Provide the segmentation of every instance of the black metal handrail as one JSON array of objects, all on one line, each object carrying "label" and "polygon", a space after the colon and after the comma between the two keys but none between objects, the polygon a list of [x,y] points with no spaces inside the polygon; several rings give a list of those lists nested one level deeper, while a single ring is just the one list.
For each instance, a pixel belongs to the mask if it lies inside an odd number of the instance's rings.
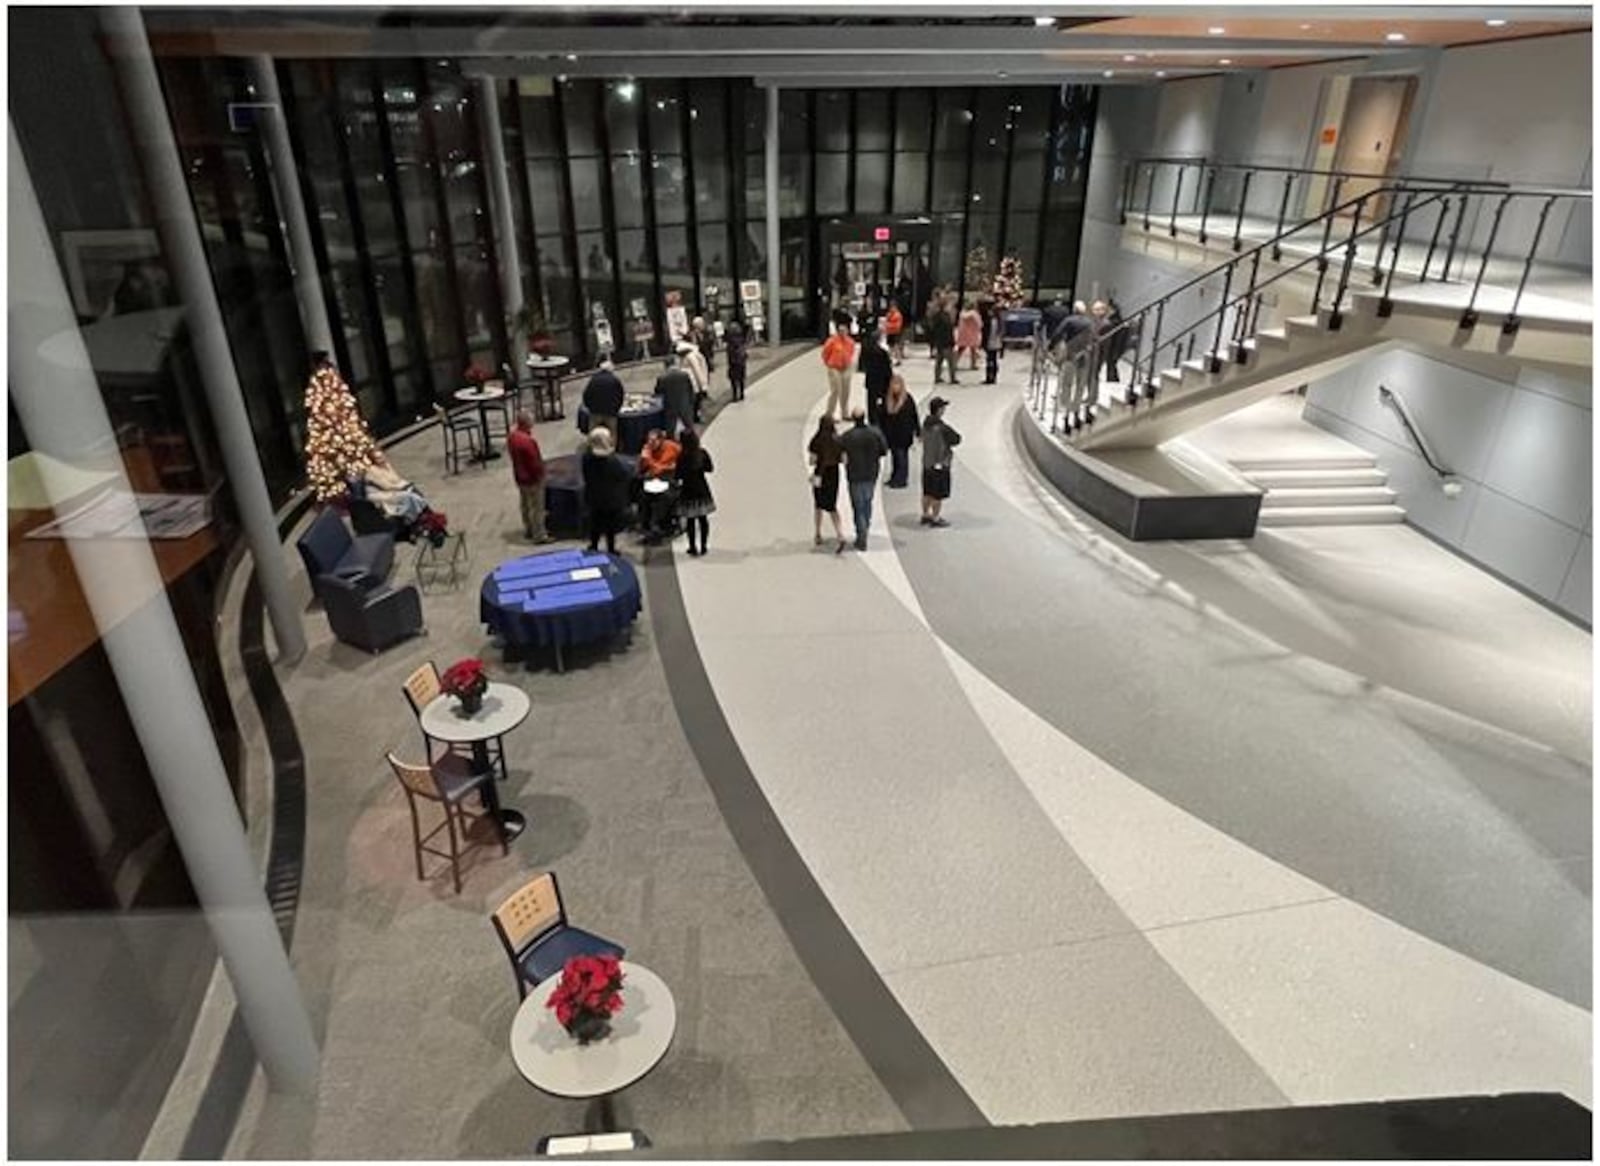
[{"label": "black metal handrail", "polygon": [[1380,383],[1377,390],[1380,400],[1391,405],[1400,419],[1402,424],[1428,466],[1442,479],[1448,480],[1454,477],[1453,472],[1443,466],[1415,423],[1403,398],[1395,391]]},{"label": "black metal handrail", "polygon": [[[1507,206],[1517,199],[1543,199],[1533,238],[1527,249],[1512,306],[1501,327],[1506,336],[1515,334],[1521,322],[1517,313],[1551,208],[1561,199],[1591,200],[1590,190],[1456,182],[1418,187],[1407,180],[1382,185],[1343,202],[1190,279],[1106,330],[1091,333],[1087,342],[1078,341],[1070,358],[1094,378],[1109,347],[1121,352],[1133,348],[1133,375],[1126,403],[1134,406],[1141,388],[1147,400],[1158,395],[1161,354],[1172,352],[1181,366],[1186,343],[1190,359],[1202,329],[1214,326],[1214,337],[1206,352],[1206,371],[1220,373],[1232,313],[1229,357],[1238,364],[1249,359],[1245,339],[1257,330],[1264,289],[1315,263],[1318,274],[1310,311],[1320,314],[1331,258],[1342,255],[1336,287],[1326,304],[1330,309],[1327,328],[1338,331],[1360,241],[1379,233],[1372,283],[1383,288],[1376,313],[1381,317],[1391,315],[1393,283],[1410,218],[1437,206],[1438,211],[1420,278],[1428,280],[1444,223],[1456,212],[1440,279],[1444,279],[1458,247],[1468,201],[1476,197],[1497,199],[1492,225],[1459,327],[1470,330],[1478,323],[1476,304]],[[1179,297],[1220,276],[1224,283],[1219,305],[1174,334],[1162,337],[1167,307]],[[1292,264],[1262,277],[1262,257],[1270,252],[1277,262],[1285,238],[1322,227],[1321,248]],[[1067,433],[1095,422],[1093,396],[1087,406],[1069,413],[1064,422]],[[1349,228],[1334,240],[1334,220],[1349,216]],[[1389,270],[1383,270],[1386,250]]]}]

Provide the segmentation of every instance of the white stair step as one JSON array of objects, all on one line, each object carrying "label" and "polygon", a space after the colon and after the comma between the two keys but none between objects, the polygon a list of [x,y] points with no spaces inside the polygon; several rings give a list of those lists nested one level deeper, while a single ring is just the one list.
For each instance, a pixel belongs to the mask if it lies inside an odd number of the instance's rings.
[{"label": "white stair step", "polygon": [[1297,469],[1255,470],[1246,475],[1254,484],[1272,490],[1283,488],[1342,487],[1381,486],[1387,482],[1387,475],[1383,470],[1375,468],[1351,469]]},{"label": "white stair step", "polygon": [[1395,492],[1387,486],[1370,486],[1296,487],[1270,489],[1263,499],[1263,509],[1274,509],[1333,506],[1392,505],[1396,497]]},{"label": "white stair step", "polygon": [[1262,508],[1258,518],[1258,525],[1275,527],[1290,526],[1324,526],[1394,524],[1404,521],[1405,511],[1397,505],[1359,505],[1355,506],[1315,506],[1274,509]]},{"label": "white stair step", "polygon": [[1259,330],[1252,339],[1245,342],[1248,344],[1255,340],[1257,348],[1263,347],[1283,348],[1288,346],[1289,342],[1286,329],[1281,327],[1276,327]]},{"label": "white stair step", "polygon": [[1375,468],[1378,462],[1374,456],[1357,451],[1347,455],[1335,454],[1293,457],[1289,456],[1232,459],[1231,463],[1235,469],[1250,476],[1258,471],[1313,471]]}]

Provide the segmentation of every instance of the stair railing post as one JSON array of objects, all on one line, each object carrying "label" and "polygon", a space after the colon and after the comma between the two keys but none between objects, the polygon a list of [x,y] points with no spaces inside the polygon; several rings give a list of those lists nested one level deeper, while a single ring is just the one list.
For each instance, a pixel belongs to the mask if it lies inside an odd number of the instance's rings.
[{"label": "stair railing post", "polygon": [[[1332,188],[1331,205],[1324,210],[1325,226],[1324,236],[1317,260],[1319,275],[1327,269],[1334,218],[1336,217],[1335,210],[1339,205],[1339,196],[1342,188],[1343,176],[1335,178]],[[1321,282],[1319,277],[1319,296]]]},{"label": "stair railing post", "polygon": [[1467,192],[1462,192],[1455,223],[1448,244],[1441,276],[1441,282],[1448,282],[1450,271],[1459,241],[1468,204],[1470,200]]},{"label": "stair railing post", "polygon": [[1360,223],[1369,198],[1374,197],[1370,194],[1361,198],[1356,204],[1352,220],[1350,237],[1347,243],[1339,279],[1332,302],[1328,328],[1331,332],[1340,330],[1343,320],[1342,303],[1349,286],[1357,252],[1357,239]]},{"label": "stair railing post", "polygon": [[[1380,285],[1384,280],[1383,263],[1383,253],[1390,236],[1390,225],[1393,220],[1393,215],[1385,215],[1382,221],[1382,228],[1374,261],[1371,281],[1374,287]],[[1405,192],[1404,182],[1396,182],[1395,187],[1396,196]]]},{"label": "stair railing post", "polygon": [[1247,169],[1244,174],[1235,220],[1232,248],[1236,253],[1242,249],[1242,225],[1254,170]]},{"label": "stair railing post", "polygon": [[1548,216],[1556,200],[1556,196],[1550,196],[1542,206],[1536,228],[1514,297],[1512,307],[1502,326],[1502,333],[1507,336],[1514,336],[1520,328],[1521,320],[1518,311]]},{"label": "stair railing post", "polygon": [[1207,241],[1207,224],[1218,171],[1216,167],[1211,167],[1206,173],[1206,181],[1202,194],[1201,217],[1199,232],[1199,241],[1203,246]]},{"label": "stair railing post", "polygon": [[[1402,207],[1397,235],[1392,251],[1388,272],[1376,313],[1379,318],[1388,318],[1392,313],[1393,306],[1391,292],[1400,252],[1410,214],[1417,196],[1411,192]],[[1379,258],[1381,264],[1381,250]]]},{"label": "stair railing post", "polygon": [[1261,252],[1259,248],[1253,252],[1251,270],[1247,286],[1242,298],[1242,309],[1236,315],[1236,339],[1232,355],[1235,362],[1241,364],[1246,363],[1248,354],[1243,343],[1252,334],[1251,319],[1251,305],[1253,301],[1259,303],[1260,293],[1256,291],[1260,264]]},{"label": "stair railing post", "polygon": [[1121,192],[1119,207],[1119,226],[1126,226],[1130,203],[1131,187],[1131,180],[1134,169],[1134,162],[1124,162],[1122,175]]},{"label": "stair railing post", "polygon": [[1159,378],[1158,359],[1160,348],[1160,338],[1164,316],[1165,300],[1157,301],[1154,326],[1150,341],[1150,347],[1147,359],[1148,363],[1145,390],[1146,397],[1153,400],[1159,389]]},{"label": "stair railing post", "polygon": [[1143,229],[1148,233],[1151,228],[1151,221],[1150,214],[1152,205],[1157,164],[1151,163],[1148,170],[1143,212]]},{"label": "stair railing post", "polygon": [[1273,242],[1273,257],[1274,263],[1282,259],[1281,239],[1283,235],[1289,201],[1292,188],[1296,175],[1291,171],[1285,177]]},{"label": "stair railing post", "polygon": [[1439,212],[1426,254],[1420,282],[1426,283],[1441,231],[1444,223],[1449,214],[1451,203],[1450,195],[1444,195],[1441,200]]},{"label": "stair railing post", "polygon": [[1184,178],[1187,168],[1186,164],[1179,164],[1178,173],[1175,185],[1169,223],[1169,237],[1176,238],[1177,234],[1177,227],[1176,223],[1183,185]]},{"label": "stair railing post", "polygon": [[1505,194],[1497,205],[1489,236],[1480,262],[1480,266],[1469,297],[1469,302],[1461,318],[1459,327],[1463,330],[1474,328],[1479,318],[1475,305],[1501,224],[1504,212],[1513,195]]},{"label": "stair railing post", "polygon": [[1221,351],[1227,318],[1229,300],[1236,261],[1224,267],[1224,283],[1219,304],[1217,326],[1211,350],[1206,357],[1206,369],[1212,374],[1220,373],[1222,366]]}]

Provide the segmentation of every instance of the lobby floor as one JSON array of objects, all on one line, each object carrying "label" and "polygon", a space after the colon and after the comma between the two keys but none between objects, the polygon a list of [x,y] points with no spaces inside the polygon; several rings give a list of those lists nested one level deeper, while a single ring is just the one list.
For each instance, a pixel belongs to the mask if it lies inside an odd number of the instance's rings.
[{"label": "lobby floor", "polygon": [[[255,1091],[230,1150],[232,1157],[527,1157],[539,1135],[580,1129],[583,1106],[544,1097],[517,1077],[504,1043],[517,997],[486,913],[535,868],[555,867],[577,923],[620,939],[678,995],[679,1037],[659,1069],[623,1095],[623,1116],[669,1154],[766,1139],[968,1125],[1519,1090],[1590,1096],[1590,637],[1407,529],[1263,532],[1253,543],[1129,545],[1086,519],[1033,477],[1013,437],[1025,359],[1009,356],[1000,386],[941,387],[963,441],[946,531],[918,527],[916,491],[881,491],[866,554],[814,550],[803,450],[826,391],[821,362],[809,351],[765,376],[707,428],[718,505],[708,557],[636,548],[647,608],[628,641],[569,661],[567,674],[504,665],[477,623],[477,580],[498,561],[523,552],[507,464],[445,478],[431,430],[391,452],[468,534],[474,561],[466,584],[425,598],[430,635],[373,658],[330,642],[320,611],[307,610],[311,653],[281,677],[308,755],[310,826],[295,958],[325,1052],[318,1096],[299,1102]],[[447,875],[415,881],[404,802],[381,754],[421,750],[398,683],[419,662],[475,653],[533,697],[534,716],[507,740],[513,774],[503,798],[531,820],[509,858],[485,854],[454,896]],[[903,368],[920,402],[932,394],[931,363],[914,355]],[[1543,681],[1565,695],[1541,709],[1525,690]],[[570,449],[571,430],[544,430],[546,453]]]}]

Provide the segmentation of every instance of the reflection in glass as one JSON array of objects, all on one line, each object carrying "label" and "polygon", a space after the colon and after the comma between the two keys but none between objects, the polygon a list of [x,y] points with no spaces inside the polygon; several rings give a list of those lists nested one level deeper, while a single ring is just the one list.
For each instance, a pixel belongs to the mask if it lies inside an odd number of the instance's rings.
[{"label": "reflection in glass", "polygon": [[644,200],[642,176],[642,161],[637,151],[621,155],[614,155],[610,163],[615,220],[615,225],[620,229],[639,227],[644,224]]},{"label": "reflection in glass", "polygon": [[568,162],[571,176],[574,224],[579,232],[598,229],[603,226],[600,178],[600,160],[595,158],[573,158]]},{"label": "reflection in glass", "polygon": [[920,152],[901,152],[894,155],[893,209],[896,213],[921,212],[929,209],[927,190],[927,154]]},{"label": "reflection in glass", "polygon": [[642,99],[639,85],[631,81],[613,81],[606,84],[604,101],[609,150],[613,157],[632,151],[637,152],[639,148],[639,105]]},{"label": "reflection in glass", "polygon": [[817,154],[816,161],[815,213],[822,215],[843,214],[849,210],[849,154]]},{"label": "reflection in glass", "polygon": [[597,118],[598,82],[584,80],[561,83],[559,89],[564,115],[567,151],[570,157],[586,156],[598,153],[597,132]]},{"label": "reflection in glass", "polygon": [[880,213],[888,209],[889,155],[884,153],[865,153],[856,155],[855,166],[855,188],[854,209],[857,214]]},{"label": "reflection in glass", "polygon": [[694,159],[694,179],[696,190],[696,218],[702,220],[721,219],[727,216],[726,203],[727,166],[722,153],[697,154]]},{"label": "reflection in glass", "polygon": [[811,156],[807,154],[785,154],[780,157],[779,176],[779,212],[781,217],[802,216],[809,213],[809,187]]},{"label": "reflection in glass", "polygon": [[537,162],[529,161],[527,169],[535,232],[542,234],[570,230],[570,218],[565,212],[565,196],[559,162]]},{"label": "reflection in glass", "polygon": [[690,87],[690,137],[698,161],[701,156],[724,156],[727,150],[726,103],[723,81],[718,80],[695,80]]},{"label": "reflection in glass", "polygon": [[895,92],[894,130],[896,138],[894,148],[898,151],[925,151],[929,149],[929,121],[931,109],[930,91],[923,89],[906,89]]},{"label": "reflection in glass", "polygon": [[824,90],[816,92],[816,140],[815,147],[817,151],[847,151],[851,148],[850,137],[850,93],[836,90]]},{"label": "reflection in glass", "polygon": [[674,80],[651,80],[644,88],[651,151],[664,154],[682,153],[681,114],[681,84]]},{"label": "reflection in glass", "polygon": [[857,152],[887,151],[892,148],[889,114],[890,91],[886,89],[863,89],[856,92],[856,135],[854,147]]},{"label": "reflection in glass", "polygon": [[685,222],[688,214],[686,198],[686,174],[683,158],[679,155],[664,156],[657,155],[652,158],[651,179],[654,191],[656,223],[661,224],[681,224]]}]

